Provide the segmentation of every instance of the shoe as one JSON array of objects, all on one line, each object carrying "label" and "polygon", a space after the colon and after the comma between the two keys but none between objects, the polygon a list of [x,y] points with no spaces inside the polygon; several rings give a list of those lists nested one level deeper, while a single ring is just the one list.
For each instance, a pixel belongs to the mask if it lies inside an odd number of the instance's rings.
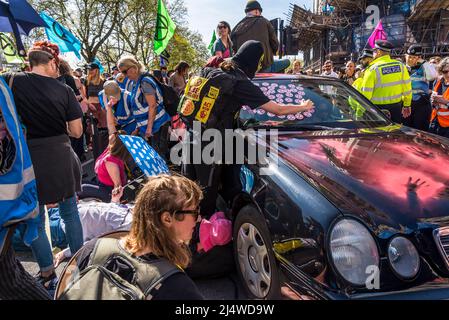
[{"label": "shoe", "polygon": [[55,291],[57,286],[58,280],[56,273],[54,271],[50,276],[46,277],[42,277],[41,273],[39,272],[35,277],[36,281],[43,285],[46,290],[50,293]]}]

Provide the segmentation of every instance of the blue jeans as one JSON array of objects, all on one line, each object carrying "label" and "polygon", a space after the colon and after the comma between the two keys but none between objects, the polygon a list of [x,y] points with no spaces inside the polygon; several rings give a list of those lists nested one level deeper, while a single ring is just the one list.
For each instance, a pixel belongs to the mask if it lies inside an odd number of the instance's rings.
[{"label": "blue jeans", "polygon": [[261,72],[265,73],[277,73],[282,71],[286,69],[290,66],[291,63],[289,59],[283,59],[279,60],[275,60],[271,66]]},{"label": "blue jeans", "polygon": [[[75,253],[83,246],[83,232],[81,222],[80,220],[75,196],[74,196],[59,203],[59,209],[60,215],[65,224],[67,241],[69,245],[71,252]],[[38,230],[38,238],[32,242],[31,247],[34,256],[38,263],[41,272],[45,272],[54,269],[52,251],[45,229],[45,210],[43,204],[39,208],[40,224]]]}]

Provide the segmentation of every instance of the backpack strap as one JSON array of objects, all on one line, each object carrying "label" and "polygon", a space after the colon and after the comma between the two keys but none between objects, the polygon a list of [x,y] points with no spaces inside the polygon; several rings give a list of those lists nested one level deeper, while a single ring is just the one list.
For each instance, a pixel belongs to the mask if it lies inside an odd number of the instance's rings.
[{"label": "backpack strap", "polygon": [[10,89],[12,90],[15,76],[15,72],[11,72],[8,84]]},{"label": "backpack strap", "polygon": [[147,299],[148,300],[153,297],[149,294],[154,289],[159,289],[163,281],[172,275],[183,271],[179,268],[163,258],[158,259],[150,262],[132,255],[121,247],[118,239],[106,238],[100,238],[97,242],[95,247],[91,255],[88,265],[98,265],[103,266],[113,259],[119,257],[124,259],[132,265],[134,269],[133,285],[137,285],[142,291]]}]

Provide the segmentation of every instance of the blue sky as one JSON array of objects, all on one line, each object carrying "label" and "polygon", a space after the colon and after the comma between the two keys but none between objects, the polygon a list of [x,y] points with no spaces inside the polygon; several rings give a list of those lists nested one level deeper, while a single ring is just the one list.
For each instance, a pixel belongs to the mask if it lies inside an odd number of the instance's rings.
[{"label": "blue sky", "polygon": [[[189,28],[199,32],[203,37],[203,41],[207,44],[211,41],[212,32],[219,22],[223,20],[229,22],[232,28],[244,17],[244,10],[247,0],[184,0],[188,11],[188,16]],[[283,18],[286,22],[290,4],[293,3],[301,6],[305,5],[308,9],[312,6],[313,0],[258,0],[263,9],[263,16],[270,20],[276,18]]]}]

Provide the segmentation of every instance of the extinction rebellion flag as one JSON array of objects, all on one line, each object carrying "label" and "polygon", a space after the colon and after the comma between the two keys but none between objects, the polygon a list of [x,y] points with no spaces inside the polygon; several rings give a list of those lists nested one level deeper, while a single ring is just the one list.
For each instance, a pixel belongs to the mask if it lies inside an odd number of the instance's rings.
[{"label": "extinction rebellion flag", "polygon": [[45,29],[48,40],[57,44],[62,52],[74,52],[79,59],[81,59],[80,51],[81,49],[81,43],[69,30],[64,27],[51,17],[47,15],[43,12],[41,12],[40,15],[47,25],[46,29]]},{"label": "extinction rebellion flag", "polygon": [[158,0],[158,9],[156,27],[154,41],[154,51],[158,56],[164,51],[168,44],[168,43],[173,36],[176,28],[176,26],[173,21],[172,21],[162,0]]},{"label": "extinction rebellion flag", "polygon": [[12,38],[10,37],[5,33],[0,33],[0,43],[3,54],[7,62],[7,63],[14,64],[20,64],[24,62],[23,58],[20,57],[16,49],[15,43],[14,42]]}]

